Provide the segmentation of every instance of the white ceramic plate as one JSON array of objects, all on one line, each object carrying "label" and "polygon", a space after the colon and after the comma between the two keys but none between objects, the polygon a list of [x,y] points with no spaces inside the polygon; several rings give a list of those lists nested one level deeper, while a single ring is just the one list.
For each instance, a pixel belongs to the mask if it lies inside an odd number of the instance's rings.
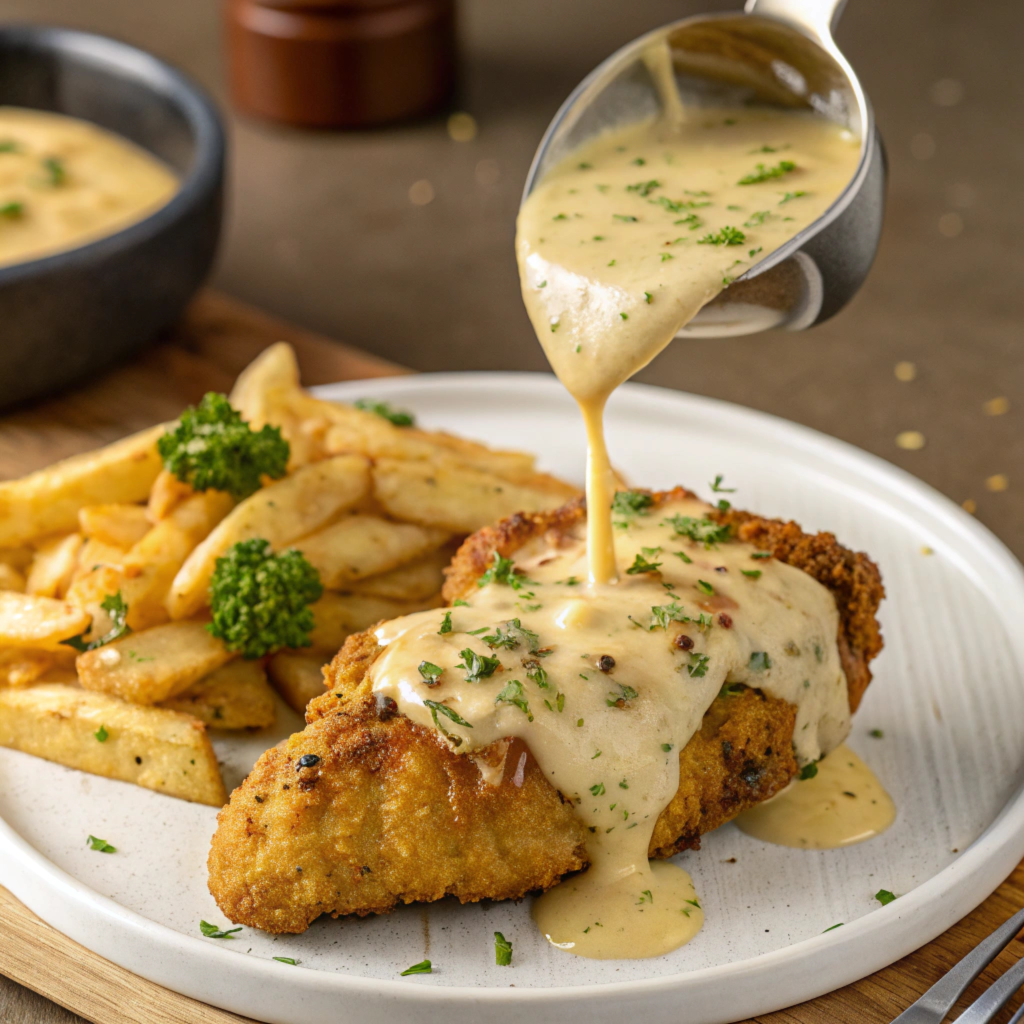
[{"label": "white ceramic plate", "polygon": [[[639,385],[626,385],[610,404],[608,423],[613,458],[637,484],[663,488],[679,482],[706,492],[706,481],[723,472],[739,506],[799,520],[808,529],[831,529],[848,545],[866,550],[879,562],[890,594],[882,610],[886,645],[850,740],[880,776],[900,807],[897,825],[874,843],[825,853],[766,846],[728,825],[706,837],[702,851],[681,855],[707,910],[705,929],[693,943],[665,957],[643,961],[586,961],[549,948],[532,927],[528,904],[412,906],[373,920],[318,921],[304,936],[273,938],[247,928],[230,941],[200,938],[198,920],[226,923],[206,890],[205,858],[216,812],[8,751],[0,751],[0,882],[49,923],[110,960],[177,991],[272,1024],[430,1022],[486,1018],[492,1023],[578,1021],[620,1023],[625,1012],[650,1022],[730,1022],[805,1000],[872,973],[936,936],[992,892],[1024,854],[1024,572],[1005,547],[957,506],[900,470],[822,434],[721,402]],[[539,453],[543,468],[579,480],[586,449],[575,409],[554,380],[541,375],[459,374],[354,382],[319,389],[329,398],[379,397],[415,411],[424,425]],[[261,751],[301,723],[282,706],[278,729],[254,737],[216,740],[229,787],[235,785]],[[492,931],[500,930],[514,942],[514,968],[494,966]],[[104,857],[85,848],[89,833],[109,840],[119,853]],[[399,971],[429,955],[434,974],[400,978]],[[902,895],[884,908],[872,897],[882,887]],[[298,968],[272,961],[273,955],[297,958]]]}]

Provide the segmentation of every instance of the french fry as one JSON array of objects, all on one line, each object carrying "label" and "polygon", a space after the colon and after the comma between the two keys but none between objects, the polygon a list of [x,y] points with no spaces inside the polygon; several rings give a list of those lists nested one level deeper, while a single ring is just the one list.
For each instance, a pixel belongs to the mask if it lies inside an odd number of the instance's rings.
[{"label": "french fry", "polygon": [[195,493],[190,484],[179,480],[175,475],[164,469],[158,475],[151,490],[146,508],[146,515],[149,521],[154,524],[166,517],[176,506]]},{"label": "french fry", "polygon": [[128,607],[127,623],[133,630],[142,631],[169,621],[166,602],[174,578],[189,555],[234,506],[229,495],[215,490],[193,494],[153,527],[127,552],[120,556],[120,565],[101,563],[77,578],[68,593],[68,599],[93,615],[92,635],[102,635],[110,626],[100,606],[105,596],[120,592]]},{"label": "french fry", "polygon": [[441,604],[439,598],[435,600],[403,602],[362,595],[327,593],[311,606],[315,624],[311,636],[311,652],[325,654],[330,658],[335,654],[350,634],[366,629],[379,621],[392,619]]},{"label": "french fry", "polygon": [[7,591],[0,591],[0,649],[7,647],[32,648],[52,651],[61,649],[61,641],[82,634],[89,628],[90,620],[88,613],[65,601]]},{"label": "french fry", "polygon": [[78,564],[78,557],[84,541],[80,533],[73,533],[63,537],[59,537],[41,545],[37,551],[27,576],[25,589],[27,593],[42,596],[63,598],[67,592]]},{"label": "french fry", "polygon": [[0,649],[0,687],[5,686],[19,687],[31,685],[40,679],[55,666],[57,656],[52,652],[19,648]]},{"label": "french fry", "polygon": [[115,547],[95,539],[87,539],[80,548],[77,561],[77,565],[72,578],[72,585],[83,577],[94,571],[97,567],[106,566],[114,567],[119,570],[123,567],[124,560],[127,554],[126,549]]},{"label": "french fry", "polygon": [[562,495],[513,484],[487,472],[444,464],[380,459],[373,465],[374,495],[389,514],[399,520],[447,530],[454,533],[470,533],[517,512],[536,512],[556,507],[565,501]]},{"label": "french fry", "polygon": [[35,555],[34,548],[26,546],[0,548],[0,564],[6,564],[22,573],[27,571]]},{"label": "french fry", "polygon": [[46,534],[68,533],[78,529],[78,511],[84,506],[107,502],[139,502],[145,500],[161,468],[161,461],[156,449],[156,442],[166,428],[160,425],[121,440],[98,450],[73,457],[22,478],[0,483],[0,546],[16,546]]},{"label": "french fry", "polygon": [[229,396],[230,403],[255,430],[266,424],[278,425],[278,420],[271,415],[276,393],[299,389],[299,371],[293,348],[286,343],[280,342],[267,348],[239,375]]},{"label": "french fry", "polygon": [[444,569],[450,562],[453,552],[450,546],[445,546],[418,559],[381,574],[359,580],[349,588],[354,594],[375,596],[400,601],[425,601],[439,593],[444,581]]},{"label": "french fry", "polygon": [[202,724],[188,715],[161,708],[139,707],[106,695],[56,683],[18,689],[0,690],[0,746],[8,747],[70,767],[104,777],[124,781],[186,800],[217,807],[226,803],[226,794],[210,741]]},{"label": "french fry", "polygon": [[288,705],[299,714],[304,714],[306,706],[311,699],[325,693],[325,682],[323,672],[326,657],[290,652],[280,652],[272,657],[268,664],[268,673],[275,689]]},{"label": "french fry", "polygon": [[19,570],[4,562],[0,562],[0,591],[7,591],[24,592],[26,587],[26,580],[23,574]]},{"label": "french fry", "polygon": [[212,636],[202,621],[188,620],[169,623],[127,636],[78,656],[76,666],[81,685],[86,689],[107,693],[138,704],[153,704],[169,700],[235,657],[219,639]]},{"label": "french fry", "polygon": [[119,503],[87,506],[79,510],[78,519],[80,532],[85,536],[122,549],[129,549],[143,538],[152,525],[147,517],[146,508],[140,505]]},{"label": "french fry", "polygon": [[236,543],[253,538],[265,538],[276,551],[320,527],[361,500],[370,490],[369,463],[363,456],[346,455],[329,459],[298,469],[295,473],[261,489],[235,507],[232,511],[189,556],[173,581],[167,605],[172,620],[187,618],[201,610],[208,603],[208,587],[217,559]]},{"label": "french fry", "polygon": [[178,505],[172,512],[149,531],[127,554],[124,564],[125,585],[123,595],[129,606],[128,623],[134,629],[143,630],[168,620],[167,601],[173,581],[192,552],[229,513],[234,506],[234,501],[228,494],[213,490],[194,494]]},{"label": "french fry", "polygon": [[388,571],[437,548],[450,537],[444,531],[386,520],[376,516],[353,514],[296,541],[294,545],[319,572],[323,585],[329,589],[346,589],[346,585],[360,579]]},{"label": "french fry", "polygon": [[260,661],[248,661],[239,659],[228,663],[169,700],[162,702],[160,706],[191,715],[209,727],[227,730],[258,729],[272,726],[276,718],[273,691],[267,680],[267,674]]}]

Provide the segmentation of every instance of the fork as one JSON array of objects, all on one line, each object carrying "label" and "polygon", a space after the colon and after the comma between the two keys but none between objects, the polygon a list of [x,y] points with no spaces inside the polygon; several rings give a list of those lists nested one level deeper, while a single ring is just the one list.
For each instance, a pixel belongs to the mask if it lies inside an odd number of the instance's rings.
[{"label": "fork", "polygon": [[[966,989],[1024,927],[1024,909],[1022,909],[968,954],[912,1005],[895,1019],[891,1024],[941,1024],[948,1013]],[[1023,956],[957,1018],[956,1024],[990,1024],[1018,990],[1024,986],[1024,958]],[[1020,1006],[1008,1024],[1024,1024],[1024,1006]]]}]

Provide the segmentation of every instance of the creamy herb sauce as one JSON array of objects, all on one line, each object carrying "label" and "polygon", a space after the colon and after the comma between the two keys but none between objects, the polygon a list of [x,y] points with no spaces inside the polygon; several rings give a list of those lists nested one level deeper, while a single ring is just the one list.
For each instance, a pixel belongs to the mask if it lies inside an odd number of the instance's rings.
[{"label": "creamy herb sauce", "polygon": [[605,402],[613,390],[652,360],[696,313],[728,284],[816,219],[832,204],[852,176],[859,157],[860,141],[839,126],[812,115],[762,109],[714,109],[672,114],[671,122],[648,122],[603,134],[574,153],[544,178],[523,204],[517,226],[517,251],[524,301],[540,341],[557,376],[581,405],[588,433],[588,505],[590,509],[590,577],[603,583],[616,577],[607,515],[613,484],[601,427]]},{"label": "creamy herb sauce", "polygon": [[[655,823],[679,786],[679,754],[724,686],[740,683],[762,688],[798,707],[794,742],[800,763],[813,762],[840,742],[850,727],[847,691],[837,652],[838,611],[829,591],[803,571],[760,555],[753,546],[724,538],[702,502],[692,498],[657,508],[632,509],[620,503],[613,530],[616,560],[626,570],[618,582],[586,585],[587,551],[585,536],[534,539],[515,554],[515,574],[508,565],[467,600],[469,605],[420,613],[380,625],[375,634],[384,648],[369,670],[374,691],[391,697],[412,721],[444,732],[467,754],[513,735],[523,738],[545,773],[591,831],[588,873],[538,901],[537,915],[553,941],[582,955],[631,957],[669,951],[699,926],[688,876],[670,864],[653,875],[647,856]],[[679,928],[665,932],[650,925],[673,906]],[[600,892],[602,930],[585,934]],[[623,927],[631,919],[645,938]]]},{"label": "creamy herb sauce", "polygon": [[166,204],[179,187],[174,174],[155,157],[121,137],[89,123],[71,117],[29,109],[0,106],[0,266],[29,260],[72,248],[120,230]]},{"label": "creamy herb sauce", "polygon": [[836,748],[817,764],[817,773],[811,778],[795,781],[783,792],[738,816],[736,823],[742,831],[759,839],[779,845],[807,849],[830,849],[856,844],[875,837],[887,829],[896,818],[895,805],[870,768],[845,744]]}]

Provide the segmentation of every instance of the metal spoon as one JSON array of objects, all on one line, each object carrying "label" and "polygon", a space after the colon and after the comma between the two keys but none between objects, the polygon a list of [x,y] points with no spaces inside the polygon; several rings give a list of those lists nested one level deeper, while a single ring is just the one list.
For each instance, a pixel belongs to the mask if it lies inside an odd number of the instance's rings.
[{"label": "metal spoon", "polygon": [[836,46],[831,33],[846,0],[747,0],[744,14],[703,15],[684,19],[652,31],[624,46],[591,72],[566,99],[545,133],[528,174],[523,196],[524,200],[549,169],[597,132],[660,114],[664,106],[651,67],[668,53],[683,106],[768,105],[810,110],[849,129],[862,140],[859,164],[848,186],[821,217],[737,279],[680,332],[688,336],[737,336],[772,328],[805,329],[832,316],[850,300],[865,279],[877,249],[883,218],[887,163],[870,104],[856,75]]}]

